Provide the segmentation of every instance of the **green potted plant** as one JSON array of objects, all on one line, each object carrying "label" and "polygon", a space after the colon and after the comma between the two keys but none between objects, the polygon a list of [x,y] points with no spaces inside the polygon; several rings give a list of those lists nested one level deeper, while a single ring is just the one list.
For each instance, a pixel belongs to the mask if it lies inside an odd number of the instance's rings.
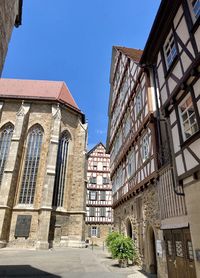
[{"label": "green potted plant", "polygon": [[117,234],[110,236],[110,238],[108,240],[109,246],[107,245],[110,252],[111,252],[112,256],[114,259],[118,259],[120,268],[121,267],[127,267],[128,265],[128,261],[131,260],[133,261],[136,256],[137,256],[136,251],[136,249],[133,240],[129,237],[125,237],[124,235],[117,233]]}]

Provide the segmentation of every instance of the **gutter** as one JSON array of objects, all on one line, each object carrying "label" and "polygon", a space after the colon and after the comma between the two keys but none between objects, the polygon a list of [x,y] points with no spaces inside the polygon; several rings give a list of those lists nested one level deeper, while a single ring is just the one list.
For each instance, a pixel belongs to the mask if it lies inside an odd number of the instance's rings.
[{"label": "gutter", "polygon": [[160,111],[158,102],[157,89],[158,89],[156,79],[156,68],[155,64],[153,64],[148,67],[152,68],[153,78],[154,91],[156,103],[156,116],[157,120],[156,120],[158,131],[159,149],[160,152],[162,153],[161,145],[162,141],[160,124],[160,120],[165,121],[167,130],[166,131],[168,139],[167,142],[168,142],[169,158],[170,165],[172,166],[171,171],[172,171],[172,175],[173,189],[175,194],[179,196],[185,196],[184,192],[182,193],[177,191],[176,186],[176,177],[174,169],[176,168],[175,162],[172,155],[172,151],[170,146],[170,142],[168,141],[172,141],[169,137],[170,132],[169,131],[169,124],[166,118],[161,119],[160,114]]}]

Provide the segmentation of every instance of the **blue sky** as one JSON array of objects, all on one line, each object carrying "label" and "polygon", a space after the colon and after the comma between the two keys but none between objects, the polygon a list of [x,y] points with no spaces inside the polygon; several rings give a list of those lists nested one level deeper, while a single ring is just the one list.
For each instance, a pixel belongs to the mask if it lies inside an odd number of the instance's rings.
[{"label": "blue sky", "polygon": [[117,45],[136,48],[143,49],[158,8],[161,0],[84,0],[24,0],[23,9],[23,22],[22,26],[13,32],[3,73],[3,77],[8,78],[49,80],[61,80],[65,81],[77,103],[79,107],[85,114],[89,125],[88,150],[100,141],[106,143],[108,101],[109,95],[109,78],[112,46]]}]

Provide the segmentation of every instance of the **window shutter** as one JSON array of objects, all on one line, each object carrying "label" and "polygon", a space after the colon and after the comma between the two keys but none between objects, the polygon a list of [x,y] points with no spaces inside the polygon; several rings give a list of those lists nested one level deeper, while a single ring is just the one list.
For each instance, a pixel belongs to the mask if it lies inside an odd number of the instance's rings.
[{"label": "window shutter", "polygon": [[92,227],[88,226],[88,237],[91,237],[91,228]]},{"label": "window shutter", "polygon": [[97,227],[97,237],[100,238],[100,227]]},{"label": "window shutter", "polygon": [[100,200],[104,201],[105,199],[106,201],[106,191],[100,191]]}]

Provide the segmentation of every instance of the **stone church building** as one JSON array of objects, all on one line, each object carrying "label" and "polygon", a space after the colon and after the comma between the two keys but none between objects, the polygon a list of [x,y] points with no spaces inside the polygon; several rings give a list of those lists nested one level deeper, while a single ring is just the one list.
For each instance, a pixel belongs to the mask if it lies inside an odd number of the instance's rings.
[{"label": "stone church building", "polygon": [[68,246],[81,247],[84,243],[85,192],[85,156],[87,133],[84,114],[80,111],[64,82],[22,80],[0,79],[0,86],[0,247],[9,246],[32,247],[46,249],[52,246]]}]

